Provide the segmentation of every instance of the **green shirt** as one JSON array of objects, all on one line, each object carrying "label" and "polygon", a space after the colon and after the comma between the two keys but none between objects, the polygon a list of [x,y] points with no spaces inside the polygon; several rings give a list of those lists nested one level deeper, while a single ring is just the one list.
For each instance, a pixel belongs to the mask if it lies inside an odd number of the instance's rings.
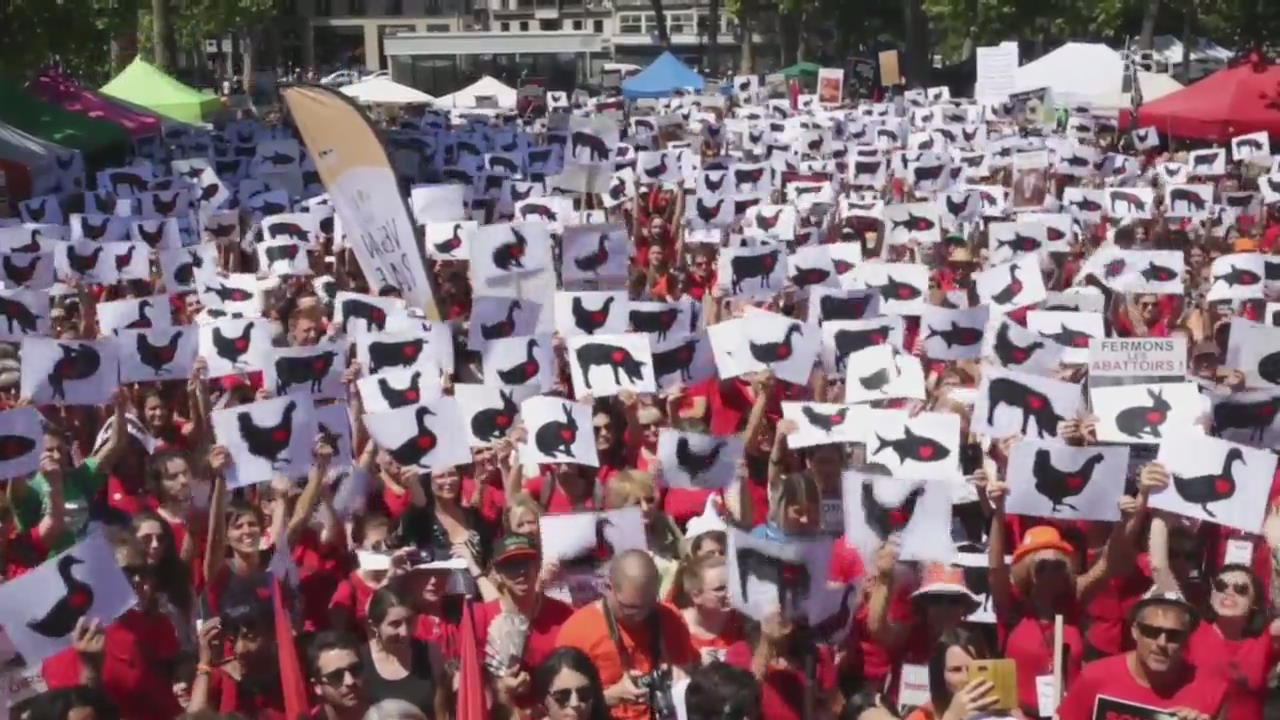
[{"label": "green shirt", "polygon": [[[89,503],[105,484],[107,475],[98,471],[98,461],[91,457],[64,475],[63,490],[67,516],[67,524],[72,533],[64,536],[67,547],[74,542],[74,535],[87,519]],[[27,491],[20,494],[15,500],[15,515],[20,527],[24,529],[36,527],[49,511],[50,491],[48,480],[38,472],[27,485]]]}]

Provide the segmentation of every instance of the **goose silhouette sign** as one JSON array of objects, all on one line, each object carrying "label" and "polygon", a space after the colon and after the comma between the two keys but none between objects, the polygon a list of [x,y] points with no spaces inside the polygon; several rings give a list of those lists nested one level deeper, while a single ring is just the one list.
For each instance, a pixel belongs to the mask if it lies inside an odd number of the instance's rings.
[{"label": "goose silhouette sign", "polygon": [[0,586],[0,623],[27,665],[37,665],[45,659],[71,646],[73,630],[81,618],[95,619],[107,625],[136,603],[136,597],[131,586],[118,565],[111,545],[100,532],[94,532],[69,549],[49,559],[33,570]]}]

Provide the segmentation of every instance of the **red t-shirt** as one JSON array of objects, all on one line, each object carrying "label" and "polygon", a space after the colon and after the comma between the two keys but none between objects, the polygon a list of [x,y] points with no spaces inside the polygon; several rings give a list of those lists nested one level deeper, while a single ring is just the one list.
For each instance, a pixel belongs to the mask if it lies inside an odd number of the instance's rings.
[{"label": "red t-shirt", "polygon": [[1070,686],[1058,710],[1058,720],[1092,720],[1096,699],[1101,696],[1162,709],[1189,708],[1214,718],[1225,698],[1227,687],[1224,681],[1190,665],[1185,666],[1185,681],[1172,692],[1160,693],[1137,682],[1128,665],[1130,653],[1100,659],[1085,666],[1074,684]]},{"label": "red t-shirt", "polygon": [[1150,586],[1149,563],[1145,561],[1145,553],[1139,560],[1139,569],[1121,576],[1109,578],[1086,601],[1084,611],[1088,618],[1085,634],[1087,644],[1104,655],[1112,655],[1132,649],[1133,643],[1127,620],[1130,612]]},{"label": "red t-shirt", "polygon": [[[120,710],[121,716],[135,720],[171,720],[183,711],[173,694],[171,673],[179,650],[177,636],[168,617],[159,613],[145,613],[131,608],[105,628],[104,654],[101,675],[103,689]],[[50,690],[80,685],[81,665],[79,656],[74,649],[69,648],[46,659],[42,666],[42,674]]]},{"label": "red t-shirt", "polygon": [[1269,633],[1234,641],[1225,639],[1212,623],[1202,622],[1191,636],[1187,650],[1187,659],[1202,671],[1228,683],[1226,720],[1261,720],[1267,690],[1267,674],[1277,659],[1273,640]]},{"label": "red t-shirt", "polygon": [[242,696],[239,683],[221,668],[215,668],[209,677],[208,696],[210,706],[218,712],[226,714],[237,713],[256,720],[288,720],[282,692],[277,688],[274,692],[249,696]]},{"label": "red t-shirt", "polygon": [[347,623],[344,627],[332,628],[354,632],[358,631],[364,627],[369,601],[375,591],[374,587],[365,582],[357,570],[353,570],[339,585],[329,601],[330,614],[342,613],[347,619]]},{"label": "red t-shirt", "polygon": [[745,629],[742,614],[733,611],[729,620],[717,635],[710,637],[705,637],[690,630],[691,643],[695,651],[701,656],[704,650],[715,650],[717,656],[722,660],[726,659],[728,649],[735,645],[746,641]]},{"label": "red t-shirt", "polygon": [[856,582],[865,575],[865,565],[858,551],[850,545],[842,534],[833,546],[828,573],[828,581],[833,583],[850,584]]},{"label": "red t-shirt", "polygon": [[308,526],[302,530],[294,544],[290,547],[292,559],[299,569],[299,579],[298,592],[302,599],[302,615],[304,630],[311,631],[327,629],[329,604],[349,568],[349,555],[344,551],[345,541],[340,540],[330,545],[323,543],[318,532]]},{"label": "red t-shirt", "polygon": [[[1053,620],[1040,620],[1024,614],[1010,630],[1001,625],[1002,633],[1008,632],[1005,638],[1005,657],[1014,660],[1016,665],[1019,703],[1024,712],[1033,717],[1039,714],[1036,684],[1037,676],[1053,674]],[[1069,620],[1064,626],[1063,638],[1068,654],[1064,682],[1068,688],[1080,671],[1083,660],[1084,640],[1076,624]]]},{"label": "red t-shirt", "polygon": [[[501,488],[485,482],[481,488],[479,502],[476,506],[476,509],[485,523],[492,526],[500,526],[502,519],[502,515],[505,504],[505,497]],[[461,497],[467,498],[469,503],[475,492],[476,480],[470,476],[462,477],[461,490]]]},{"label": "red t-shirt", "polygon": [[420,613],[416,616],[413,637],[418,640],[436,645],[445,659],[457,658],[459,649],[458,636],[458,625],[449,622],[437,615]]},{"label": "red t-shirt", "polygon": [[[761,684],[761,716],[770,720],[804,720],[805,694],[811,678],[816,679],[818,687],[824,691],[832,689],[835,685],[835,667],[828,647],[819,645],[811,677],[804,669],[786,668],[768,668]],[[735,644],[727,649],[725,662],[731,665],[750,670],[753,651],[746,641]]]},{"label": "red t-shirt", "polygon": [[[557,648],[556,639],[561,627],[574,612],[573,607],[561,601],[544,595],[542,599],[536,615],[531,622],[525,642],[522,669],[530,673],[540,665]],[[488,639],[489,628],[494,619],[502,612],[500,601],[495,600],[475,606],[474,622],[479,647],[484,647]]]},{"label": "red t-shirt", "polygon": [[39,534],[38,529],[34,527],[26,530],[16,530],[8,538],[2,554],[4,576],[5,580],[11,580],[39,566],[48,556],[49,551]]},{"label": "red t-shirt", "polygon": [[[543,475],[539,475],[525,481],[525,489],[536,501],[541,502],[543,495],[543,484],[547,482],[554,482],[544,511],[549,514],[570,513],[578,510],[573,505],[569,497],[558,483]],[[587,496],[580,509],[595,510],[595,492],[591,496]]]}]

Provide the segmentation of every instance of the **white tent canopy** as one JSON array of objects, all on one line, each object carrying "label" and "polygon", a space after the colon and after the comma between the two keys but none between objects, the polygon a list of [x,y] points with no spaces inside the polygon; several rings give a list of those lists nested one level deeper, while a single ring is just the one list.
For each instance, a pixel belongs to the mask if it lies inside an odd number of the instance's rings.
[{"label": "white tent canopy", "polygon": [[422,104],[434,102],[435,98],[414,88],[396,82],[387,77],[376,77],[341,87],[340,91],[358,102],[368,104]]},{"label": "white tent canopy", "polygon": [[488,97],[494,98],[499,109],[515,109],[517,102],[517,90],[508,86],[495,78],[486,75],[468,87],[438,98],[435,104],[439,107],[475,108],[477,104],[477,98]]},{"label": "white tent canopy", "polygon": [[32,196],[38,196],[50,192],[56,187],[60,171],[56,164],[58,157],[78,152],[34,136],[7,124],[0,123],[0,159],[10,160],[27,166],[32,180]]},{"label": "white tent canopy", "polygon": [[1123,69],[1124,65],[1121,54],[1105,45],[1071,42],[1015,70],[1014,93],[1049,87],[1054,104],[1104,106],[1112,103],[1121,95]]},{"label": "white tent canopy", "polygon": [[[1193,68],[1198,65],[1207,68],[1219,68],[1226,65],[1233,57],[1232,52],[1205,38],[1195,38],[1191,46],[1190,58]],[[1157,62],[1157,70],[1166,70],[1171,73],[1181,67],[1185,45],[1177,38],[1170,35],[1160,35],[1153,38],[1153,53]]]}]

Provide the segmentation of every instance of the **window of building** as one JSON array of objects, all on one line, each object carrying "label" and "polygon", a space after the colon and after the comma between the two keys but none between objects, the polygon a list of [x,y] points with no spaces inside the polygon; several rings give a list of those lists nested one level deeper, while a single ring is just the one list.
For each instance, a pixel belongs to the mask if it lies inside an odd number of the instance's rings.
[{"label": "window of building", "polygon": [[583,20],[572,20],[572,29],[576,31],[581,31],[583,28]]},{"label": "window of building", "polygon": [[437,15],[442,14],[443,9],[441,0],[427,0],[424,11],[428,15]]},{"label": "window of building", "polygon": [[529,32],[529,21],[519,21],[518,28],[520,32]]},{"label": "window of building", "polygon": [[598,19],[593,21],[593,32],[598,34],[602,34],[605,32],[604,25],[604,21]]},{"label": "window of building", "polygon": [[426,32],[441,33],[449,32],[451,27],[447,24],[434,23],[425,25]]},{"label": "window of building", "polygon": [[391,16],[398,16],[404,14],[403,0],[385,0],[384,14]]},{"label": "window of building", "polygon": [[362,16],[366,14],[366,5],[365,0],[348,0],[348,14],[354,16]]},{"label": "window of building", "polygon": [[[668,26],[668,31],[670,35],[685,35],[694,34],[695,30],[694,13],[688,11],[684,12],[670,12],[666,14]],[[653,31],[657,31],[656,20],[655,19]]]},{"label": "window of building", "polygon": [[332,5],[331,0],[316,0],[314,7],[314,12],[316,16],[324,17],[332,14]]},{"label": "window of building", "polygon": [[504,22],[500,22],[500,30],[503,32],[510,32],[510,23],[506,21],[502,21]]},{"label": "window of building", "polygon": [[560,20],[541,20],[539,23],[539,30],[545,32],[552,32],[561,30],[562,26]]},{"label": "window of building", "polygon": [[638,35],[645,34],[644,13],[624,13],[618,15],[618,30],[619,34],[630,35]]}]

